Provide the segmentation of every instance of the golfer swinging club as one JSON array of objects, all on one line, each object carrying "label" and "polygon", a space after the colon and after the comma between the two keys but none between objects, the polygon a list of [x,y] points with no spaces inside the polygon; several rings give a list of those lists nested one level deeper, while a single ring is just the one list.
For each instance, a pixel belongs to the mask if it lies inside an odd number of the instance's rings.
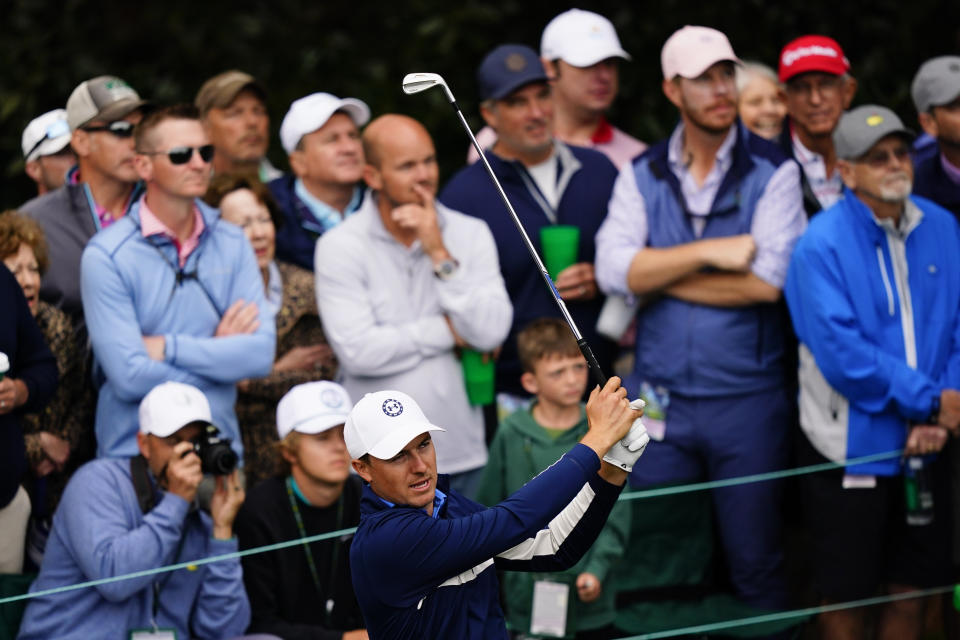
[{"label": "golfer swinging club", "polygon": [[502,503],[488,509],[450,489],[447,476],[437,476],[435,451],[430,432],[444,430],[430,423],[414,400],[400,391],[383,391],[367,394],[354,408],[345,423],[344,436],[354,469],[364,480],[360,521],[350,552],[353,584],[371,639],[406,639],[447,638],[485,640],[509,638],[499,602],[499,587],[495,570],[552,571],[565,569],[576,563],[595,541],[648,439],[642,428],[627,436],[642,411],[632,408],[618,378],[612,376],[602,389],[595,387],[586,406],[589,431],[569,452]]}]

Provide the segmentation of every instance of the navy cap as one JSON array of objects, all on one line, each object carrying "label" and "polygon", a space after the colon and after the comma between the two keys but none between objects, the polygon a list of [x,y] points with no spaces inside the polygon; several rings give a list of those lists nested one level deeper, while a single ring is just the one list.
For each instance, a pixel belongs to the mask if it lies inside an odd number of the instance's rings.
[{"label": "navy cap", "polygon": [[477,72],[478,87],[481,100],[502,99],[523,86],[535,82],[546,82],[547,78],[541,60],[533,49],[524,45],[506,44],[497,47],[484,58]]}]

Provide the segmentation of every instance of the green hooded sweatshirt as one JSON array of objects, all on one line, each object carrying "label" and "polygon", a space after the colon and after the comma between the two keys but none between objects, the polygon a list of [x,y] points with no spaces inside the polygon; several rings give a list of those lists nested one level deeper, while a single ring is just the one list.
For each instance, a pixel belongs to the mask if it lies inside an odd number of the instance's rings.
[{"label": "green hooded sweatshirt", "polygon": [[[532,406],[509,415],[500,425],[490,446],[489,457],[477,496],[478,501],[488,506],[499,503],[557,460],[578,442],[588,430],[585,408],[581,404],[581,419],[575,426],[554,438],[533,419]],[[607,579],[613,564],[623,556],[630,529],[630,508],[625,502],[614,507],[605,526],[593,546],[576,565],[567,571],[556,574],[570,577],[571,591],[570,596],[574,603],[571,622],[575,629],[568,628],[569,633],[600,628],[615,622],[615,589]],[[505,614],[509,629],[529,633],[534,579],[533,573],[507,571],[501,582],[506,607]],[[602,590],[598,599],[590,603],[579,601],[573,581],[584,571],[595,575],[602,582]]]}]

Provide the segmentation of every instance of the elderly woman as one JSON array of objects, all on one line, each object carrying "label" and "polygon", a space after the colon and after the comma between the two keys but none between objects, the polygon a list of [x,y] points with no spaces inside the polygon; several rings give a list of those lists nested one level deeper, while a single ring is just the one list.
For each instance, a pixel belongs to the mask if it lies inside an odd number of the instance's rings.
[{"label": "elderly woman", "polygon": [[30,311],[47,345],[55,358],[60,380],[53,398],[40,412],[24,414],[22,421],[28,462],[32,473],[25,484],[33,502],[33,513],[28,544],[28,555],[37,565],[42,555],[51,519],[70,474],[83,462],[92,457],[95,442],[92,428],[93,394],[88,383],[85,354],[71,320],[64,312],[38,299],[41,279],[48,264],[46,243],[41,228],[31,219],[14,211],[0,213],[0,258],[13,275],[22,290]]},{"label": "elderly woman", "polygon": [[736,70],[736,82],[739,96],[738,101],[739,114],[746,127],[757,135],[774,141],[780,134],[787,109],[784,91],[775,72],[768,66],[755,62],[746,62],[742,67],[738,66]]},{"label": "elderly woman", "polygon": [[207,203],[220,208],[222,219],[241,227],[252,245],[262,274],[267,302],[276,312],[277,357],[271,373],[263,378],[246,380],[240,383],[236,411],[244,443],[246,480],[249,488],[259,481],[277,474],[275,409],[279,400],[292,386],[315,380],[332,379],[336,371],[336,359],[324,336],[316,304],[313,274],[294,265],[275,261],[275,232],[281,218],[269,191],[255,176],[222,174],[214,177],[205,197]]}]

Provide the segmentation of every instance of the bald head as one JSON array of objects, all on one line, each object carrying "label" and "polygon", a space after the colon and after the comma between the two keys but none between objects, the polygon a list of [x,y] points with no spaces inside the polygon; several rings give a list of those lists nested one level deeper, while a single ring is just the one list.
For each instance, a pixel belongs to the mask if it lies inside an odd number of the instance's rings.
[{"label": "bald head", "polygon": [[416,192],[414,185],[426,190],[432,198],[436,192],[438,181],[438,172],[435,149],[429,133],[419,122],[407,116],[396,114],[388,114],[379,117],[370,123],[363,132],[362,138],[366,160],[364,179],[371,189],[380,193],[383,200],[391,206],[397,206],[408,203],[421,203],[422,199]]},{"label": "bald head", "polygon": [[385,114],[370,122],[363,133],[362,138],[366,162],[377,168],[381,167],[385,159],[391,157],[397,151],[411,144],[421,144],[425,141],[433,148],[432,139],[427,131],[419,122],[412,118],[401,114]]}]

